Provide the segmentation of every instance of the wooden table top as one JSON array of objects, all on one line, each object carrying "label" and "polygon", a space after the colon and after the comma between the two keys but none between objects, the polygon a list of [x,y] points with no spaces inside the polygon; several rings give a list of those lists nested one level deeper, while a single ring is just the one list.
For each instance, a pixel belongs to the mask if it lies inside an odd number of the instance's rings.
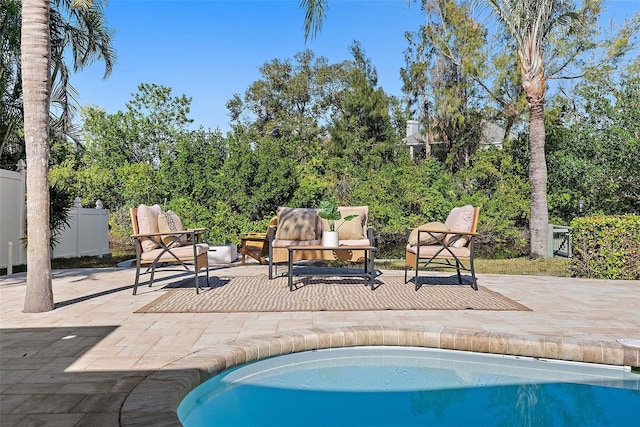
[{"label": "wooden table top", "polygon": [[351,250],[367,250],[372,251],[377,250],[377,247],[369,245],[343,245],[335,247],[331,247],[320,245],[311,245],[305,246],[291,245],[286,248],[290,250]]}]

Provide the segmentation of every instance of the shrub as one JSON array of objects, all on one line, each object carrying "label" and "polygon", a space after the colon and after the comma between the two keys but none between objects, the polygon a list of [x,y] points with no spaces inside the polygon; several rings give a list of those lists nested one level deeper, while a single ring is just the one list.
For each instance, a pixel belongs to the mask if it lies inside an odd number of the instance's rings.
[{"label": "shrub", "polygon": [[571,224],[572,230],[572,245],[573,255],[570,267],[573,276],[603,279],[620,279],[629,280],[640,279],[640,216],[632,215],[625,216],[600,216],[574,219]]}]

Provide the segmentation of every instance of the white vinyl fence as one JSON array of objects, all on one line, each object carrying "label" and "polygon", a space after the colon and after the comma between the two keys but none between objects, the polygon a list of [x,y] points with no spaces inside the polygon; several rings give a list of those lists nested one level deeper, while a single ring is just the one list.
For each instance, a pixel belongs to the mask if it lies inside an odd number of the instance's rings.
[{"label": "white vinyl fence", "polygon": [[[22,241],[26,233],[26,208],[25,191],[26,171],[19,165],[19,173],[0,169],[0,268],[7,268],[10,275],[12,266],[26,264],[26,250]],[[57,258],[109,255],[108,228],[108,210],[102,208],[102,203],[98,199],[95,209],[80,207],[80,197],[76,197],[73,209],[69,213],[69,226],[59,235],[57,245],[52,249],[51,258]]]},{"label": "white vinyl fence", "polygon": [[8,268],[8,266],[26,264],[26,252],[21,240],[25,235],[26,212],[25,197],[25,191],[26,173],[24,169],[24,162],[18,168],[21,170],[17,172],[0,169],[0,268]]}]

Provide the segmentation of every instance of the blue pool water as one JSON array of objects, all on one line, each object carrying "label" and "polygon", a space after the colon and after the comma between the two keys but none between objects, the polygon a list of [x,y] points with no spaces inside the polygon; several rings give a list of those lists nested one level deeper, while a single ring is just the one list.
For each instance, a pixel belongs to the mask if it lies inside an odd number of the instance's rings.
[{"label": "blue pool water", "polygon": [[393,347],[353,347],[298,353],[266,359],[238,367],[215,376],[191,392],[178,407],[178,415],[184,426],[406,426],[429,425],[580,426],[640,426],[640,376],[624,368],[421,348]]}]

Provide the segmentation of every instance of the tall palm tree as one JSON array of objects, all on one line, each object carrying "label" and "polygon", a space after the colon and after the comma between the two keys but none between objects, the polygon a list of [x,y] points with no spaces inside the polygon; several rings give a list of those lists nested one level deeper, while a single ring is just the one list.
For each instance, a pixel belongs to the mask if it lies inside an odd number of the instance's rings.
[{"label": "tall palm tree", "polygon": [[537,0],[533,1],[513,0],[487,0],[495,14],[515,40],[519,60],[518,64],[522,85],[529,108],[529,132],[530,154],[529,177],[531,190],[530,219],[530,258],[547,257],[548,210],[547,201],[547,171],[545,153],[545,136],[544,109],[546,86],[543,52],[543,47],[546,37],[556,25],[567,25],[576,17],[574,12],[575,4],[569,0]]},{"label": "tall palm tree", "polygon": [[[50,202],[48,176],[49,154],[50,108],[52,82],[51,73],[64,68],[58,61],[51,62],[51,46],[52,30],[50,24],[50,0],[22,0],[21,37],[21,75],[24,117],[24,133],[26,153],[27,172],[27,287],[23,312],[38,312],[49,311],[54,308],[50,256],[50,232],[49,216]],[[90,37],[84,42],[82,50],[74,49],[74,62],[87,64],[94,60],[97,51],[103,54],[110,52],[100,48],[102,41],[109,42],[110,38],[100,40]],[[90,10],[94,0],[75,0],[64,3],[80,10]],[[62,50],[57,50],[57,59],[62,59]],[[94,14],[88,15],[94,22],[99,22]],[[110,60],[106,67],[110,72]],[[60,5],[59,0],[54,3]]]},{"label": "tall palm tree", "polygon": [[48,180],[49,144],[50,58],[49,17],[49,0],[23,0],[22,8],[21,55],[22,83],[24,110],[24,132],[26,148],[27,174],[27,287],[25,299],[24,312],[38,312],[49,311],[54,308],[50,256],[49,201]]}]

